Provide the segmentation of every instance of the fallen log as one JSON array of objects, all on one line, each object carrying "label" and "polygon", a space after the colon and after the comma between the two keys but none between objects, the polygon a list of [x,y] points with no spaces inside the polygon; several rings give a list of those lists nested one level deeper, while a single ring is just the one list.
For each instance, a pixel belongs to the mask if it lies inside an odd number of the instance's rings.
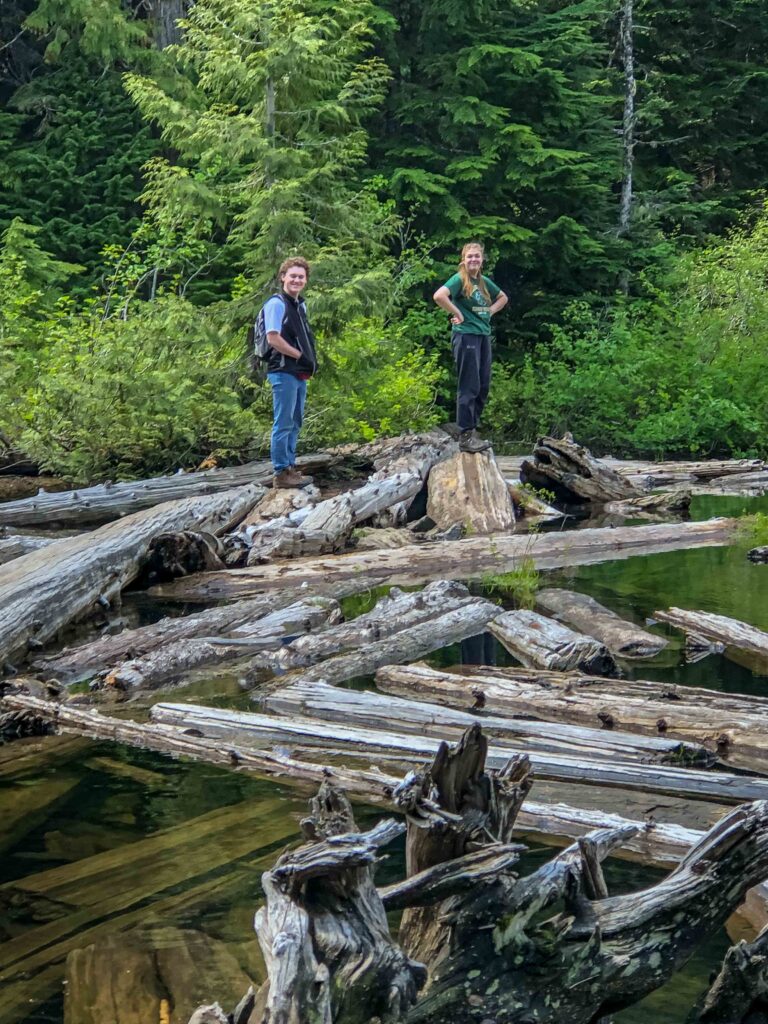
[{"label": "fallen log", "polygon": [[534,448],[533,460],[524,460],[520,468],[520,479],[537,487],[553,490],[557,496],[568,502],[579,502],[585,500],[598,503],[640,497],[643,492],[606,463],[596,458],[584,447],[574,442],[572,435],[566,433],[561,440],[549,436],[540,438]]},{"label": "fallen log", "polygon": [[[428,736],[359,728],[350,724],[328,724],[316,719],[295,719],[186,704],[162,703],[152,706],[150,714],[153,721],[183,729],[193,729],[208,737],[261,749],[274,746],[303,751],[315,747],[327,752],[329,747],[344,754],[374,759],[381,754],[392,754],[401,762],[432,757],[440,741]],[[662,794],[729,804],[768,797],[768,780],[661,765],[642,765],[635,762],[607,761],[590,761],[577,756],[531,752],[529,756],[537,779]],[[508,760],[514,750],[497,742],[489,752],[489,763],[498,768]]]},{"label": "fallen log", "polygon": [[501,614],[489,624],[488,629],[512,655],[526,667],[535,667],[561,671],[579,669],[584,672],[611,674],[617,671],[616,663],[606,646],[597,639],[575,632],[562,624],[530,610],[519,609]]},{"label": "fallen log", "polygon": [[[512,872],[518,851],[508,842],[524,783],[519,764],[510,766],[510,777],[485,771],[485,740],[477,730],[469,730],[455,751],[442,745],[431,766],[421,777],[412,772],[394,794],[405,806],[408,823],[406,859],[409,883],[404,896],[418,907],[406,910],[397,947],[383,929],[384,907],[365,870],[359,886],[353,869],[367,869],[382,841],[397,834],[387,822],[360,836],[342,795],[324,790],[319,798],[338,828],[325,828],[317,804],[307,829],[308,844],[283,857],[263,881],[267,904],[255,921],[267,957],[269,984],[264,1021],[307,1020],[318,1003],[328,1024],[362,1024],[375,1015],[408,1024],[444,1024],[447,1012],[456,1024],[475,1024],[479,1020],[587,1024],[634,1003],[666,981],[706,936],[722,925],[750,887],[768,872],[768,805],[758,801],[735,810],[708,832],[670,877],[638,893],[609,898],[600,861],[629,838],[630,829],[594,832],[521,879]],[[412,961],[424,962],[430,982],[416,999],[424,978]],[[378,923],[373,936],[361,923],[372,919]],[[485,850],[487,857],[467,856],[470,851]]]},{"label": "fallen log", "polygon": [[[171,501],[214,494],[247,485],[269,486],[273,473],[272,464],[266,460],[239,466],[209,469],[201,472],[183,473],[143,480],[102,484],[70,491],[38,493],[35,497],[0,504],[0,524],[21,526],[63,524],[80,525],[102,523]],[[297,461],[299,468],[310,472],[333,465],[338,461],[337,457],[322,452],[300,457]]]},{"label": "fallen log", "polygon": [[[464,585],[450,581],[437,581],[416,592],[405,592],[393,587],[387,595],[380,599],[372,610],[344,623],[334,624],[323,630],[291,640],[278,654],[276,662],[281,669],[303,667],[352,649],[367,648],[413,627],[430,622],[451,611],[457,611],[476,602]],[[374,657],[379,660],[378,652]]]},{"label": "fallen log", "polygon": [[441,671],[421,665],[383,667],[376,672],[376,686],[386,693],[468,709],[481,705],[488,714],[532,717],[544,721],[583,725],[678,739],[704,746],[735,767],[768,773],[768,698],[729,694],[692,687],[675,687],[655,681],[632,681],[532,670],[475,666],[457,671]]},{"label": "fallen log", "polygon": [[602,605],[591,597],[573,591],[552,588],[539,590],[536,595],[536,605],[559,621],[600,641],[616,656],[627,658],[652,658],[667,646],[668,641],[620,618],[617,614]]},{"label": "fallen log", "polygon": [[512,500],[516,514],[525,516],[527,522],[531,521],[542,522],[563,518],[564,513],[546,502],[531,488],[524,487],[519,481],[506,479],[506,483],[508,492]]},{"label": "fallen log", "polygon": [[6,537],[0,537],[0,565],[4,564],[29,553],[39,550],[55,542],[54,539],[21,535]]},{"label": "fallen log", "polygon": [[293,673],[305,681],[321,679],[333,683],[370,675],[381,665],[407,662],[424,656],[450,643],[458,642],[482,632],[499,611],[498,606],[483,599],[473,598],[462,602],[457,606],[428,617],[379,640],[375,640],[356,650],[338,655],[311,667],[298,669]]},{"label": "fallen log", "polygon": [[768,927],[750,944],[743,940],[730,948],[726,954],[721,969],[709,988],[700,1011],[695,1016],[695,1024],[759,1024],[768,1019]]},{"label": "fallen log", "polygon": [[266,710],[289,717],[302,716],[378,730],[394,729],[399,732],[442,738],[455,738],[472,724],[481,724],[486,734],[501,745],[513,745],[525,752],[557,753],[597,760],[605,759],[704,767],[711,767],[715,756],[703,747],[659,737],[643,737],[614,731],[516,719],[496,715],[474,714],[409,699],[392,697],[368,690],[362,691],[330,686],[321,681],[308,684],[294,683],[264,695],[261,701]]},{"label": "fallen log", "polygon": [[216,666],[260,651],[277,650],[285,637],[316,629],[329,622],[339,622],[342,613],[337,602],[330,598],[319,596],[298,602],[230,629],[227,634],[183,639],[166,645],[141,658],[128,661],[109,671],[104,680],[104,687],[120,690],[154,687],[194,669],[206,666]]},{"label": "fallen log", "polygon": [[276,589],[306,585],[314,591],[325,582],[362,577],[373,587],[388,584],[416,584],[439,578],[474,578],[486,573],[501,573],[515,569],[524,558],[540,569],[595,563],[672,550],[727,545],[732,541],[739,521],[723,518],[696,522],[513,536],[474,537],[461,540],[424,545],[414,544],[393,551],[356,552],[293,563],[289,562],[192,576],[152,588],[149,594],[165,600],[200,602],[248,597]]},{"label": "fallen log", "polygon": [[[52,724],[56,732],[129,745],[176,757],[184,757],[227,768],[280,779],[282,783],[302,787],[319,785],[325,778],[332,778],[357,798],[368,803],[390,803],[393,792],[400,780],[377,769],[357,769],[336,765],[332,767],[306,760],[299,760],[274,751],[262,751],[236,744],[223,745],[220,741],[186,733],[181,729],[156,722],[141,723],[105,715],[95,709],[57,703],[23,695],[5,696],[3,706],[9,710],[29,711]],[[618,851],[617,855],[657,866],[671,866],[678,863],[702,834],[698,831],[664,823],[645,824],[631,821],[614,814],[557,804],[537,803],[528,800],[516,819],[521,834],[531,835],[539,841],[552,842],[574,839],[597,827],[623,827],[630,824],[639,828]]]},{"label": "fallen log", "polygon": [[608,513],[616,513],[628,516],[638,513],[646,513],[650,512],[659,513],[688,511],[692,498],[692,492],[687,489],[676,489],[657,494],[648,494],[633,498],[616,501],[610,501],[603,506],[604,511]]},{"label": "fallen log", "polygon": [[50,638],[63,626],[85,612],[97,602],[114,600],[128,583],[136,576],[154,538],[162,533],[194,527],[215,533],[225,530],[237,523],[260,495],[259,487],[248,486],[203,497],[194,497],[157,506],[103,527],[93,533],[62,540],[0,568],[0,662],[25,654],[29,642],[37,646]]},{"label": "fallen log", "polygon": [[504,479],[499,471],[492,453],[471,454],[464,452],[459,452],[432,469],[428,484],[427,515],[441,528],[446,529],[459,521],[471,532],[485,534],[508,530],[514,526],[515,516],[511,498]]},{"label": "fallen log", "polygon": [[690,611],[674,607],[666,611],[656,611],[652,614],[654,619],[671,625],[688,633],[708,640],[725,644],[727,656],[730,648],[756,655],[761,659],[768,658],[768,633],[758,628],[729,617],[703,611]]}]

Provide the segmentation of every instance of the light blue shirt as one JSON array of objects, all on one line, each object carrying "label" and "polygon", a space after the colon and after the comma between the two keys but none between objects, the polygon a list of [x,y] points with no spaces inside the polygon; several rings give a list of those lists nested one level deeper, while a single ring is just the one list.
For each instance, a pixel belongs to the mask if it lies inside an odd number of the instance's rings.
[{"label": "light blue shirt", "polygon": [[266,332],[280,332],[284,318],[285,306],[283,300],[276,296],[272,296],[266,303],[264,307],[264,323]]}]

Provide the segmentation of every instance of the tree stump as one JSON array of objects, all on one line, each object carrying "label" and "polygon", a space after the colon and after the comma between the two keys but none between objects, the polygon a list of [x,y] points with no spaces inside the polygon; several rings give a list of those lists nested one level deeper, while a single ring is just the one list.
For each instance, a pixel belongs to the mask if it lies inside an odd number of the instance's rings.
[{"label": "tree stump", "polygon": [[512,529],[515,522],[514,510],[506,483],[497,466],[493,454],[474,454],[460,452],[432,468],[428,482],[427,514],[439,527],[446,529],[458,522],[462,523],[472,532],[484,534]]}]

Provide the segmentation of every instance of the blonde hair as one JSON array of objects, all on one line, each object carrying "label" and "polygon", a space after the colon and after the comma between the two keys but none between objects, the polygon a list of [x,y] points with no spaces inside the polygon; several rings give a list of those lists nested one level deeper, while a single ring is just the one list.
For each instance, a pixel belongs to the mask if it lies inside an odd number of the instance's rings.
[{"label": "blonde hair", "polygon": [[481,242],[472,241],[465,244],[462,249],[458,272],[462,282],[462,292],[465,297],[471,297],[475,289],[478,288],[489,303],[491,301],[489,293],[481,272],[478,280],[474,281],[470,276],[465,264],[465,258],[468,251],[472,248],[479,248],[482,256],[484,256],[484,247]]}]

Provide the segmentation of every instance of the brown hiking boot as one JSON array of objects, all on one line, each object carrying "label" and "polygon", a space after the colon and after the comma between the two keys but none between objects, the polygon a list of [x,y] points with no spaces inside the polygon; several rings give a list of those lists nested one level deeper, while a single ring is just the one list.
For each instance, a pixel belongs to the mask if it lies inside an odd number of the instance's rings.
[{"label": "brown hiking boot", "polygon": [[490,441],[483,439],[479,437],[476,430],[467,430],[462,432],[459,438],[459,451],[476,454],[488,450],[492,447]]},{"label": "brown hiking boot", "polygon": [[273,486],[276,488],[302,488],[310,485],[313,481],[312,477],[303,475],[294,467],[289,467],[275,474],[273,478]]}]

